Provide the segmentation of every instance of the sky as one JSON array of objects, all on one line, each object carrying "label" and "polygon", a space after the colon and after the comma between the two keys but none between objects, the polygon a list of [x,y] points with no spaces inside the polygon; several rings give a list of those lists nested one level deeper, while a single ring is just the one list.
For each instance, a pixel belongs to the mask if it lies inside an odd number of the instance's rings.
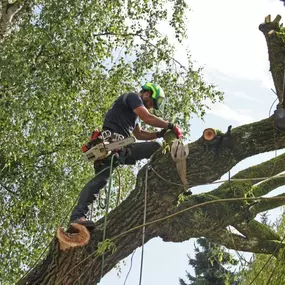
[{"label": "sky", "polygon": [[[187,0],[191,10],[188,15],[188,38],[186,43],[190,49],[195,66],[205,67],[203,73],[206,81],[215,85],[224,92],[225,102],[211,105],[203,121],[194,117],[191,121],[191,135],[187,142],[194,141],[200,137],[204,129],[210,127],[216,128],[226,131],[229,125],[235,127],[265,118],[274,112],[275,104],[271,110],[269,109],[277,96],[271,91],[274,87],[269,68],[267,46],[263,35],[258,28],[268,14],[274,19],[277,14],[281,14],[283,23],[285,23],[285,8],[282,2],[278,0]],[[185,271],[193,272],[188,264],[187,253],[193,258],[194,239],[180,243],[163,242],[158,238],[149,241],[145,246],[142,285],[152,285],[156,284],[171,285],[179,284],[178,277],[185,278]],[[114,269],[101,280],[100,285],[134,285],[139,283],[141,247],[134,254],[131,264],[131,255],[120,263],[120,270]],[[274,157],[276,152],[271,152],[249,158],[235,166],[231,171],[231,175],[245,168]],[[195,194],[214,190],[213,186],[204,186],[191,189]],[[180,46],[175,58],[183,63],[185,53]],[[280,208],[269,213],[272,220],[276,219],[282,212]],[[132,268],[125,283],[126,276],[132,264]],[[273,194],[278,193],[283,190],[277,189]]]}]

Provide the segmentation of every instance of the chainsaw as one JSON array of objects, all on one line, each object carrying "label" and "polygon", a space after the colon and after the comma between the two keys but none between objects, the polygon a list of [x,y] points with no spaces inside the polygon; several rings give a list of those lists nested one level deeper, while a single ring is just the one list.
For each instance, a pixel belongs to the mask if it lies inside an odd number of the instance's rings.
[{"label": "chainsaw", "polygon": [[97,143],[89,149],[85,144],[82,149],[83,151],[83,156],[85,160],[92,163],[98,160],[104,159],[114,151],[118,150],[135,142],[135,138],[134,137],[130,137],[124,138],[125,137],[119,134],[113,133],[112,133],[108,130],[102,132],[101,133],[97,131],[93,132],[92,137],[91,136],[92,141],[97,141]]}]

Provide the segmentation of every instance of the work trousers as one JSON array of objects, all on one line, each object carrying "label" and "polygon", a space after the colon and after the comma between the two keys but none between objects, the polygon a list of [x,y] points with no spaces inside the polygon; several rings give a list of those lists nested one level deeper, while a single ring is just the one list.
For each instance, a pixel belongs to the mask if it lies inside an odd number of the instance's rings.
[{"label": "work trousers", "polygon": [[[111,160],[109,156],[108,158],[104,159],[101,164],[94,163],[95,172],[96,176],[87,183],[82,190],[80,194],[78,202],[71,214],[70,221],[74,221],[82,217],[86,217],[89,209],[88,207],[95,199],[95,195],[97,195],[102,188],[106,185],[109,179],[110,173]],[[160,144],[156,142],[143,142],[139,143],[136,143],[124,149],[119,153],[119,159],[114,158],[113,171],[119,164],[130,165],[134,165],[138,160],[150,158],[152,154],[160,148]]]}]

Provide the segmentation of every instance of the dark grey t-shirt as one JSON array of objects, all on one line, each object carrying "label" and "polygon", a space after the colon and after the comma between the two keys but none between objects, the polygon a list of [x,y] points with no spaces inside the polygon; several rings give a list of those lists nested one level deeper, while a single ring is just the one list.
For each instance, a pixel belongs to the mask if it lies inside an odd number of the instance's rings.
[{"label": "dark grey t-shirt", "polygon": [[138,120],[137,115],[132,111],[136,108],[143,105],[142,99],[135,93],[125,93],[118,98],[114,103],[111,108],[106,114],[104,122],[103,129],[107,129],[123,135],[123,136],[128,137],[132,134],[131,133],[137,124]]}]

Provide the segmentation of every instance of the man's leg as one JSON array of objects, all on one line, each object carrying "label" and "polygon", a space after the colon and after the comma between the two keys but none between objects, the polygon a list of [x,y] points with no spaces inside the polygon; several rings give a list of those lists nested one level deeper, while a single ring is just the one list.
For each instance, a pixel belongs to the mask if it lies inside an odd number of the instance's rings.
[{"label": "man's leg", "polygon": [[[71,222],[79,219],[83,217],[86,218],[86,215],[89,209],[88,207],[95,199],[95,195],[99,193],[99,192],[107,183],[109,179],[111,160],[109,157],[108,159],[104,160],[104,162],[102,165],[95,167],[95,170],[96,176],[87,183],[82,190],[80,194],[78,202],[74,209],[73,210],[70,219]],[[115,160],[113,164],[113,170],[116,166]]]},{"label": "man's leg", "polygon": [[146,159],[150,158],[153,153],[158,150],[161,146],[158,142],[143,142],[139,143],[135,143],[129,148],[129,152],[126,152],[124,159],[124,164],[130,165],[135,164],[137,160]]}]

